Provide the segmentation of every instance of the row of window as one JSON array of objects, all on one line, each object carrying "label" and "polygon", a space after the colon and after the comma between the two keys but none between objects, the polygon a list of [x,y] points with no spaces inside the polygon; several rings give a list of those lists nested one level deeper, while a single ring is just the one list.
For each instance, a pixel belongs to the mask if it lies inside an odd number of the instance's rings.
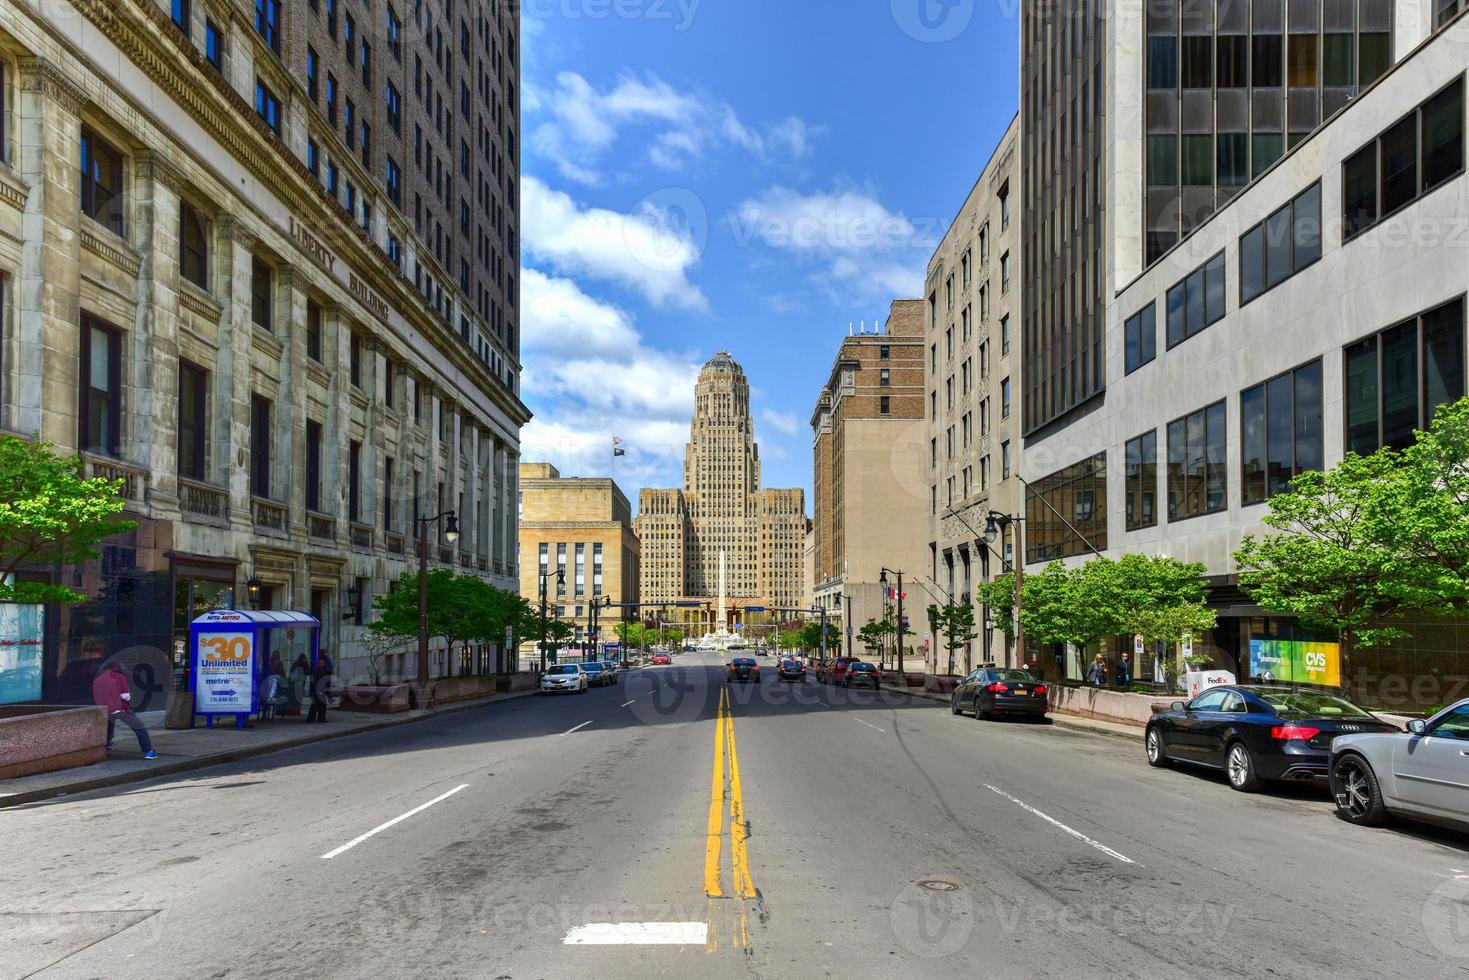
[{"label": "row of window", "polygon": [[1461,77],[1421,104],[1348,159],[1343,166],[1343,239],[1348,241],[1426,193],[1464,171],[1464,83]]},{"label": "row of window", "polygon": [[1387,31],[1308,33],[1265,33],[1258,30],[1251,36],[1242,34],[1152,36],[1147,39],[1147,87],[1151,90],[1176,89],[1297,88],[1365,86],[1384,73],[1391,63],[1390,36]]}]

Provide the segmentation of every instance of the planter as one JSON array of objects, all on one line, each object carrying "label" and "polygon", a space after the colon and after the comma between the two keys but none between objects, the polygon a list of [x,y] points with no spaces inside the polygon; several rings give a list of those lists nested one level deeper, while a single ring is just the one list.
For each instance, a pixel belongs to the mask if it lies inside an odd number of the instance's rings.
[{"label": "planter", "polygon": [[0,707],[0,777],[5,779],[97,763],[106,760],[106,709],[99,706],[72,707],[68,706],[27,705]]},{"label": "planter", "polygon": [[951,675],[929,675],[924,676],[923,685],[924,691],[946,694],[951,694],[956,686],[963,678]]},{"label": "planter", "polygon": [[396,713],[410,710],[410,685],[404,683],[388,685],[348,684],[342,692],[339,708],[343,710],[379,713]]},{"label": "planter", "polygon": [[1120,690],[1086,686],[1049,685],[1048,699],[1051,710],[1101,720],[1143,727],[1157,710],[1166,710],[1177,697],[1136,694]]}]

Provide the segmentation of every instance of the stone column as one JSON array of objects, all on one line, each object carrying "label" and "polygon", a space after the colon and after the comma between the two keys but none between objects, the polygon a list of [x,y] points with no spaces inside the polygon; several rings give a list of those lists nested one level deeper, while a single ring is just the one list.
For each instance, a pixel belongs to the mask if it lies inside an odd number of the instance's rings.
[{"label": "stone column", "polygon": [[17,335],[12,414],[8,421],[17,431],[55,443],[63,449],[78,445],[78,402],[76,386],[79,375],[80,325],[79,149],[81,109],[86,96],[54,64],[41,58],[27,58],[20,61],[15,117],[18,171],[32,185],[23,221],[22,257],[15,297]]},{"label": "stone column", "polygon": [[324,510],[334,516],[337,547],[341,549],[350,539],[345,496],[341,490],[346,485],[351,414],[350,377],[350,325],[339,303],[331,302],[324,305],[322,314],[323,322],[322,363],[331,374],[327,414],[324,426],[321,464],[322,484],[321,503]]},{"label": "stone column", "polygon": [[286,441],[275,458],[286,461],[285,498],[289,508],[289,522],[293,536],[305,539],[308,527],[305,501],[306,444],[305,433],[309,390],[306,345],[306,298],[303,275],[294,266],[280,266],[275,276],[273,324],[275,334],[283,343],[283,353],[280,369],[280,395],[278,403],[285,425],[277,425],[277,430],[284,433]]},{"label": "stone column", "polygon": [[[210,292],[222,307],[219,329],[219,354],[221,365],[214,388],[212,431],[225,433],[214,456],[224,456],[216,472],[225,476],[230,493],[232,523],[247,534],[253,534],[251,431],[251,405],[255,387],[252,374],[251,251],[257,239],[237,218],[224,213],[214,221],[213,254],[209,267],[214,278]],[[275,407],[275,418],[279,419],[280,407]],[[179,288],[191,288],[185,281]]]}]

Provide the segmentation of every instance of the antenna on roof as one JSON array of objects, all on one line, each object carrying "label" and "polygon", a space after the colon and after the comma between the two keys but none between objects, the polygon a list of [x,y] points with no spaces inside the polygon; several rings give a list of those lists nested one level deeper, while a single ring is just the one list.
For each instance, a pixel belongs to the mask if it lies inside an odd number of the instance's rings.
[{"label": "antenna on roof", "polygon": [[849,325],[848,332],[849,337],[853,336],[854,328],[854,323],[851,321],[849,321]]}]

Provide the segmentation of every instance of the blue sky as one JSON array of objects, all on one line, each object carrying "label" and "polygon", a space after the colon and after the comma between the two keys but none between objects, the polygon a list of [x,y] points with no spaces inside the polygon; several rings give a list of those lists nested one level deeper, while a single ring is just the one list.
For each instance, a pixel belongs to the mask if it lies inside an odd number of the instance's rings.
[{"label": "blue sky", "polygon": [[[523,9],[522,320],[525,399],[537,416],[523,434],[523,459],[551,459],[567,475],[613,475],[634,502],[640,487],[679,484],[697,367],[720,347],[730,350],[749,376],[765,486],[811,486],[810,413],[849,322],[881,320],[893,298],[919,296],[926,262],[1016,110],[1018,28],[1013,0],[528,0]],[[612,461],[611,437],[622,436],[628,456]]]}]

